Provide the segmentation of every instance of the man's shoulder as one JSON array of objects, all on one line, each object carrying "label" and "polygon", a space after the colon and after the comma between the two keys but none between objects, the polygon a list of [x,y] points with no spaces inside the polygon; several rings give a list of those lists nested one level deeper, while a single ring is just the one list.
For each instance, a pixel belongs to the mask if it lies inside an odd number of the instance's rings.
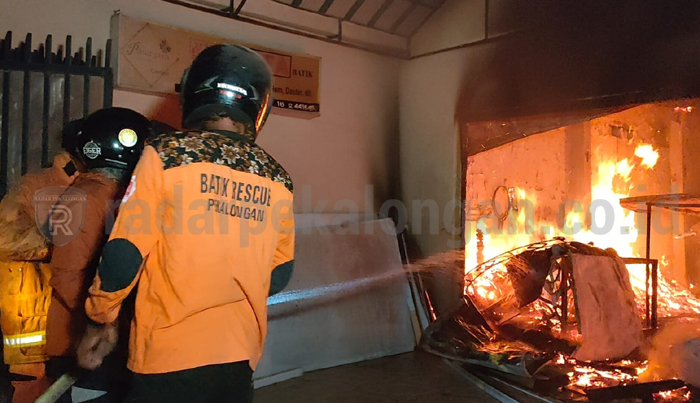
[{"label": "man's shoulder", "polygon": [[180,139],[188,134],[188,132],[178,131],[173,132],[169,132],[163,133],[147,138],[145,142],[145,146],[150,146],[156,149],[156,151],[160,151],[165,148],[171,148],[176,146]]},{"label": "man's shoulder", "polygon": [[245,171],[246,170],[251,173],[266,177],[285,186],[291,192],[293,192],[293,182],[288,172],[283,166],[261,147],[255,143],[245,143],[250,145],[250,149],[246,150],[248,157],[248,162],[241,160],[243,169],[236,169]]},{"label": "man's shoulder", "polygon": [[87,172],[78,175],[78,176],[70,187],[75,189],[79,189],[89,194],[98,194],[102,196],[106,194],[113,194],[117,193],[119,187],[116,181],[108,178],[102,174]]},{"label": "man's shoulder", "polygon": [[249,173],[264,177],[284,185],[289,191],[293,191],[293,185],[290,175],[276,160],[261,147],[253,142],[234,138],[218,133],[212,132],[191,130],[162,134],[151,138],[147,141],[147,145],[152,146],[159,155],[165,170],[194,163],[209,163],[226,166],[236,171]]},{"label": "man's shoulder", "polygon": [[211,140],[205,132],[193,131],[175,131],[177,132],[164,133],[151,137],[146,140],[146,146],[152,146],[158,154],[163,164],[165,170],[185,165],[196,162],[207,162],[207,156],[215,145],[206,140]]}]

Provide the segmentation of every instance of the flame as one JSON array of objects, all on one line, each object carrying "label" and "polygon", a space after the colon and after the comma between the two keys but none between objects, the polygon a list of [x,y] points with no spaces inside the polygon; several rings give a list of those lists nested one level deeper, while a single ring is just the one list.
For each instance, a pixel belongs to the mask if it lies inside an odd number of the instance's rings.
[{"label": "flame", "polygon": [[[636,367],[637,376],[639,376],[643,374],[647,371],[649,367],[649,363],[648,361],[644,361],[642,364]],[[629,365],[632,365],[632,363],[630,360]]]},{"label": "flame", "polygon": [[659,155],[658,151],[655,150],[652,145],[643,143],[641,143],[636,147],[634,155],[642,159],[641,164],[645,166],[650,169],[654,167],[658,161]]},{"label": "flame", "polygon": [[630,179],[630,174],[634,168],[635,166],[634,164],[630,164],[628,159],[624,159],[618,162],[617,162],[615,171],[617,175],[620,175],[627,183]]},{"label": "flame", "polygon": [[[590,212],[590,222],[598,228],[605,226],[613,229],[611,233],[597,234],[586,226],[586,212],[572,209],[566,212],[563,227],[553,222],[536,220],[538,195],[536,191],[517,187],[511,192],[518,196],[517,209],[510,210],[502,224],[491,215],[481,216],[471,234],[473,240],[477,228],[483,233],[483,257],[487,260],[518,247],[555,237],[560,237],[605,248],[613,248],[621,257],[642,257],[643,245],[638,244],[640,233],[636,224],[637,213],[621,207],[620,200],[629,196],[634,185],[631,178],[636,170],[653,168],[658,161],[659,153],[652,145],[641,143],[635,147],[635,156],[642,158],[639,165],[632,163],[629,158],[619,159],[607,156],[601,150],[597,150],[592,181],[591,198],[599,205],[605,205],[605,208],[597,208]],[[479,264],[473,243],[468,243],[465,258],[465,273],[469,281],[465,288],[465,293],[477,301],[472,301],[482,307],[489,307],[495,304],[502,311],[513,308],[506,299],[514,293],[504,264],[494,267],[476,277],[470,277],[470,273]],[[691,292],[659,275],[658,280],[658,317],[693,313],[700,314],[700,302]],[[645,313],[646,297],[646,265],[627,265],[640,314]],[[530,304],[525,311],[534,318],[551,320],[552,316],[542,304]],[[560,324],[555,320],[549,324],[556,331],[560,331]],[[664,255],[661,259],[661,267],[669,264]],[[570,338],[577,339],[580,335],[572,334]],[[612,215],[605,212],[612,209]],[[613,220],[612,224],[605,220]]]},{"label": "flame", "polygon": [[625,372],[619,369],[605,370],[594,368],[594,367],[577,363],[573,359],[567,361],[576,363],[573,371],[567,372],[570,382],[569,384],[583,388],[598,388],[622,385],[626,385],[636,381],[636,377]]},{"label": "flame", "polygon": [[[562,228],[552,221],[536,220],[538,191],[517,187],[510,192],[518,197],[517,209],[510,210],[504,222],[497,222],[492,216],[486,215],[478,220],[471,233],[473,239],[477,228],[483,233],[482,256],[487,260],[518,247],[555,237],[560,237],[605,248],[613,248],[622,257],[641,257],[644,246],[639,244],[640,232],[637,227],[637,214],[620,206],[620,199],[629,197],[634,186],[632,177],[638,170],[655,168],[659,158],[659,152],[650,144],[641,143],[635,146],[634,156],[641,160],[634,164],[630,158],[619,159],[596,152],[592,177],[591,198],[601,204],[606,203],[614,214],[605,216],[602,208],[595,209],[587,221],[587,212],[573,209],[566,211]],[[607,387],[633,383],[650,373],[648,362],[623,361],[605,369],[596,368],[590,364],[581,363],[560,353],[554,361],[555,365],[566,367],[571,387],[578,388]],[[496,311],[503,311],[511,307],[506,304],[514,291],[504,264],[500,264],[472,278],[465,286],[465,291],[477,306],[496,306]],[[691,313],[700,314],[700,301],[690,291],[658,275],[658,317],[681,315]],[[563,330],[561,324],[546,303],[538,300],[518,312],[530,322],[546,323],[560,337],[576,341],[583,336],[571,329]],[[644,314],[646,301],[646,265],[627,265],[640,317]],[[660,393],[653,400],[667,402],[685,402],[690,400],[690,391],[686,388]],[[474,243],[468,243],[465,255],[465,272],[468,278],[478,263]],[[614,229],[623,229],[617,233],[597,234],[586,225],[596,224],[600,228],[604,223]],[[671,264],[664,254],[659,260],[660,269]],[[688,106],[682,112],[691,112]],[[605,219],[614,221],[611,226]],[[575,309],[570,309],[570,316]]]},{"label": "flame", "polygon": [[[573,390],[577,390],[593,388],[599,388],[628,385],[640,382],[639,375],[645,371],[648,367],[647,361],[641,363],[628,360],[624,360],[611,366],[610,369],[601,369],[576,361],[561,354],[553,361],[556,365],[563,368],[567,368],[567,375],[569,378],[569,386]],[[691,391],[686,387],[674,390],[661,392],[654,395],[654,402],[674,403],[687,402],[691,401]],[[636,376],[629,373],[625,369],[636,369]]]}]

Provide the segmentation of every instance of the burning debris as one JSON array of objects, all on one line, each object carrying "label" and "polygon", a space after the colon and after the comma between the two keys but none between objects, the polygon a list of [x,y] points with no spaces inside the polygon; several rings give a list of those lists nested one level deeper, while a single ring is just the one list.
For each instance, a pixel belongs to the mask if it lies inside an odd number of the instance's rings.
[{"label": "burning debris", "polygon": [[[426,350],[473,366],[514,383],[565,400],[578,401],[641,397],[647,401],[687,401],[700,395],[695,389],[700,363],[700,319],[691,331],[678,328],[680,317],[700,317],[700,300],[681,284],[686,273],[686,248],[697,248],[700,225],[691,226],[677,212],[700,214],[700,195],[655,195],[682,184],[685,177],[681,146],[689,128],[683,119],[697,108],[669,103],[637,107],[590,120],[583,126],[559,128],[468,157],[466,177],[466,251],[453,261],[465,265],[463,304],[437,319],[424,334],[422,345]],[[431,266],[453,267],[428,260],[420,265],[429,271]],[[656,231],[653,248],[650,236]]]},{"label": "burning debris", "polygon": [[[648,350],[643,334],[632,284],[626,265],[614,250],[605,250],[581,243],[555,239],[525,246],[500,255],[469,271],[465,277],[465,295],[462,304],[434,321],[424,333],[422,347],[431,353],[506,376],[511,381],[554,394],[559,399],[601,401],[614,397],[655,396],[655,400],[682,401],[690,392],[684,388],[682,393],[675,390],[686,386],[682,381],[658,382],[675,378],[667,375],[650,376],[659,365],[653,353],[650,364],[643,352]],[[423,269],[430,269],[430,260],[421,263]],[[444,263],[445,255],[436,261]]]}]

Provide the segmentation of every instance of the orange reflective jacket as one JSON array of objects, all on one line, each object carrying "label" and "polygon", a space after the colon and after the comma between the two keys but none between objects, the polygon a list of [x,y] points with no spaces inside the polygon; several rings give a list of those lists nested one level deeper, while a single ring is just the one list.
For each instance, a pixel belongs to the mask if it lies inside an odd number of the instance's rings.
[{"label": "orange reflective jacket", "polygon": [[[84,308],[87,291],[92,282],[100,253],[107,238],[105,231],[106,222],[114,212],[110,209],[114,206],[113,200],[118,198],[121,190],[116,181],[97,173],[83,173],[74,181],[70,188],[85,192],[86,200],[65,200],[57,204],[66,208],[74,219],[84,216],[83,225],[76,227],[76,234],[64,234],[58,231],[54,237],[55,244],[51,254],[50,268],[52,276],[50,281],[53,291],[52,299],[48,314],[47,337],[47,355],[52,356],[64,356],[73,354],[73,350],[85,331],[86,319]],[[60,239],[67,236],[71,241]]]},{"label": "orange reflective jacket", "polygon": [[138,282],[134,321],[131,327],[129,368],[138,373],[163,373],[216,364],[249,360],[253,370],[261,356],[267,329],[267,301],[273,268],[291,264],[294,252],[294,231],[291,181],[287,173],[250,138],[234,133],[189,132],[158,136],[146,146],[125,196],[109,242],[105,246],[96,278],[86,305],[88,315],[97,322],[106,323],[116,320],[121,302]]}]

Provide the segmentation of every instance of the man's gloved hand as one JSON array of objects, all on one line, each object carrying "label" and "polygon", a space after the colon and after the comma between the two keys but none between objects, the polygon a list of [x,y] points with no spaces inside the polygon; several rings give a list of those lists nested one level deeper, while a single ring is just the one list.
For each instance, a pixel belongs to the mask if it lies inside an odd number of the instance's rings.
[{"label": "man's gloved hand", "polygon": [[80,367],[90,370],[94,370],[102,364],[104,358],[114,350],[117,344],[118,338],[118,331],[117,322],[103,325],[95,323],[88,324],[86,331],[77,349],[77,360]]}]

